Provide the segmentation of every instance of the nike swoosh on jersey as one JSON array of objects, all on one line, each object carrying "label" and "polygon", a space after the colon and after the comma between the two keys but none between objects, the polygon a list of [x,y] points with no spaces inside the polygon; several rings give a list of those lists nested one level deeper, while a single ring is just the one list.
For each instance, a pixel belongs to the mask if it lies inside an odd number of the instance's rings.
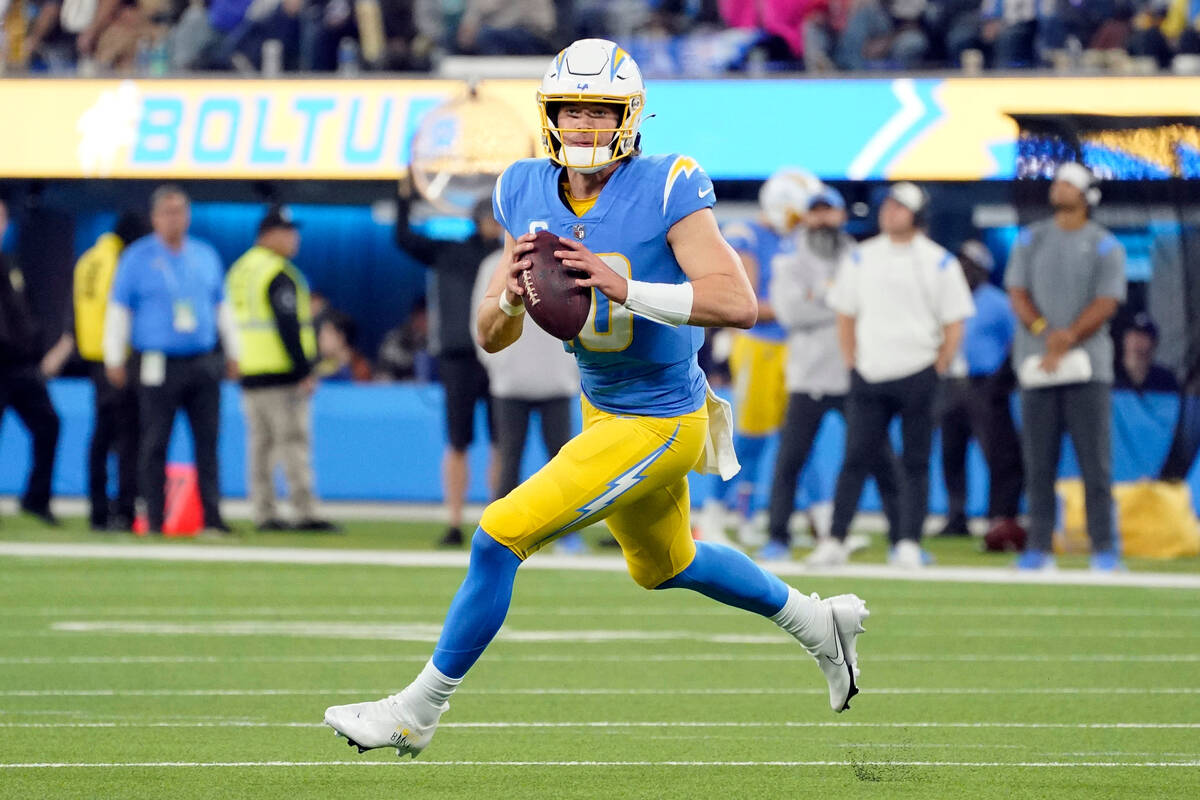
[{"label": "nike swoosh on jersey", "polygon": [[713,191],[713,187],[710,186],[706,189],[698,190],[698,197],[703,198]]}]

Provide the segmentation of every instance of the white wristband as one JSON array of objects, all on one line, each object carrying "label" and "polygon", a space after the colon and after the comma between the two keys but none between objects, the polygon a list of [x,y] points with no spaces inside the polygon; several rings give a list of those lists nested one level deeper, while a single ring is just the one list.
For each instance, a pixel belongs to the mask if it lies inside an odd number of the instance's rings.
[{"label": "white wristband", "polygon": [[507,316],[516,317],[523,315],[526,311],[523,301],[520,301],[516,304],[510,304],[507,300],[507,289],[502,289],[500,294],[498,303],[499,307]]},{"label": "white wristband", "polygon": [[687,324],[691,317],[694,295],[692,284],[686,281],[679,284],[673,284],[628,280],[627,298],[623,306],[631,312],[647,319],[674,327]]}]

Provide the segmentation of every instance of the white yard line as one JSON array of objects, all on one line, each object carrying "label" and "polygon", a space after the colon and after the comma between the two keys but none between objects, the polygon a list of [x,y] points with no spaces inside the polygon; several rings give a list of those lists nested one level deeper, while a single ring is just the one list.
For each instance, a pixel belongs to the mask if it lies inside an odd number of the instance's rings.
[{"label": "white yard line", "polygon": [[[0,666],[85,665],[139,665],[253,663],[267,664],[350,663],[356,664],[426,663],[428,655],[370,654],[338,654],[299,656],[50,656],[0,657]],[[925,663],[942,662],[965,663],[1200,663],[1200,654],[1061,654],[968,654],[908,653],[871,655],[870,663]],[[626,655],[569,655],[563,654],[487,655],[487,663],[614,663],[637,662],[665,663],[684,662],[731,662],[744,663],[796,661],[797,654],[747,654],[739,652],[716,653],[633,653]]]},{"label": "white yard line", "polygon": [[[210,688],[206,689],[0,689],[0,696],[13,697],[122,697],[141,696],[198,697],[221,696],[292,696],[359,695],[369,697],[384,693],[382,689],[237,689]],[[685,689],[609,688],[518,688],[464,689],[464,695],[514,696],[652,696],[729,695],[733,696],[786,695],[825,695],[827,689],[786,687],[692,688]],[[864,693],[879,695],[990,695],[999,696],[1022,695],[1052,696],[1057,695],[1125,695],[1146,696],[1155,695],[1176,696],[1200,694],[1200,687],[1123,687],[895,687],[885,688],[863,687]]]},{"label": "white yard line", "polygon": [[[266,636],[436,643],[441,633],[441,625],[428,622],[401,623],[316,620],[275,620],[147,621],[122,619],[118,620],[64,620],[51,623],[50,631],[56,633],[177,636]],[[497,642],[534,644],[549,643],[669,642],[674,641],[720,644],[768,645],[795,647],[793,639],[781,633],[739,634],[687,630],[589,629],[529,630],[506,625],[498,634]],[[1101,638],[1106,641],[1151,639],[1158,641],[1177,639],[1192,641],[1197,637],[1189,630],[1154,631],[1139,628],[1122,630],[1068,631],[1054,634],[1057,639]],[[983,628],[955,632],[959,638],[987,638],[1044,639],[1045,632],[1035,629],[1011,629]],[[939,627],[895,633],[884,627],[879,634],[889,638],[945,638],[945,630]],[[21,636],[21,632],[5,631],[4,635]],[[33,631],[24,635],[37,636],[43,632]]]},{"label": "white yard line", "polygon": [[[0,618],[67,617],[85,615],[113,617],[131,616],[180,618],[214,616],[237,617],[301,617],[308,616],[397,618],[430,616],[442,618],[448,605],[409,605],[402,608],[349,608],[297,603],[286,606],[231,607],[192,605],[182,606],[161,605],[149,606],[9,606],[0,610]],[[876,616],[896,616],[934,618],[947,616],[964,617],[1056,617],[1102,619],[1125,617],[1151,619],[1200,618],[1200,608],[1074,607],[1049,607],[1025,606],[1019,600],[1007,605],[998,597],[997,603],[986,607],[906,604],[902,607],[872,609]],[[718,604],[707,604],[697,607],[666,607],[656,602],[622,606],[558,606],[536,607],[517,605],[510,609],[507,616],[570,617],[714,617],[738,615],[740,611]]]},{"label": "white yard line", "polygon": [[[702,729],[872,728],[879,729],[941,728],[950,729],[996,729],[1159,730],[1200,730],[1200,723],[1033,723],[1011,722],[899,722],[885,723],[863,722],[842,722],[686,721],[646,721],[530,722],[501,721],[497,722],[444,722],[438,727],[472,730],[546,729],[646,729],[669,728]],[[206,721],[142,721],[132,720],[85,722],[0,722],[0,729],[145,728],[325,728],[325,724],[314,722],[268,722],[239,719]],[[1079,755],[1079,753],[1062,753],[1061,755]],[[1185,753],[1176,755],[1191,756],[1197,754]],[[912,744],[916,748],[924,745]]]},{"label": "white yard line", "polygon": [[406,759],[390,761],[251,761],[229,762],[172,761],[154,762],[54,762],[0,763],[0,769],[143,768],[189,768],[356,767],[420,768],[449,767],[697,767],[842,767],[846,766],[996,768],[1130,768],[1200,767],[1200,760],[1178,761],[1022,761],[1012,762],[990,761],[844,760],[780,761],[415,761]]},{"label": "white yard line", "polygon": [[[267,563],[465,568],[468,556],[466,552],[354,550],[212,545],[176,545],[172,543],[66,544],[26,542],[0,542],[0,556],[89,559],[241,563]],[[968,583],[1109,586],[1200,590],[1200,574],[1133,572],[1109,574],[1078,570],[1026,573],[1007,568],[932,567],[913,571],[878,565],[854,565],[821,572],[806,569],[801,562],[766,563],[767,568],[782,576],[796,576]],[[540,553],[524,564],[523,569],[577,570],[625,572],[625,559],[615,556],[562,556]]]}]

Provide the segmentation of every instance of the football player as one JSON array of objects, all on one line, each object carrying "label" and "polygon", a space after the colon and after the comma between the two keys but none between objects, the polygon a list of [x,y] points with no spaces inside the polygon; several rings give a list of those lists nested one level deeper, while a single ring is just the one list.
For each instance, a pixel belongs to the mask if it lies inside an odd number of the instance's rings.
[{"label": "football player", "polygon": [[502,626],[520,563],[562,535],[604,519],[621,547],[633,579],[647,589],[685,588],[772,619],[815,657],[828,683],[831,707],[840,712],[857,691],[857,639],[868,612],[859,597],[843,595],[823,600],[799,593],[735,549],[691,539],[687,474],[692,468],[722,469],[728,478],[736,473],[728,409],[710,393],[696,358],[704,326],[752,327],[756,319],[755,295],[737,256],[721,236],[713,212],[713,185],[695,161],[683,155],[641,156],[638,133],[646,96],[639,68],[625,51],[607,40],[585,39],[574,43],[554,57],[537,94],[547,158],[515,162],[498,179],[493,196],[495,217],[506,228],[505,254],[477,314],[478,340],[487,351],[498,351],[518,339],[524,322],[520,276],[536,230],[558,234],[563,265],[585,273],[578,285],[593,288],[592,312],[579,335],[567,345],[577,358],[583,390],[584,430],[523,484],[488,507],[474,536],[467,576],[452,602],[432,658],[407,688],[381,700],[328,708],[324,721],[362,750],[387,746],[414,757],[428,745],[452,694]]},{"label": "football player", "polygon": [[713,480],[711,496],[705,502],[699,530],[706,541],[724,541],[728,509],[736,513],[739,543],[754,548],[766,541],[753,521],[752,515],[762,456],[769,439],[782,428],[787,402],[784,376],[787,351],[785,331],[777,321],[768,295],[775,259],[788,256],[795,250],[795,239],[812,195],[822,189],[821,181],[811,174],[792,166],[777,170],[759,189],[760,218],[756,220],[726,224],[722,233],[741,258],[758,300],[758,321],[751,329],[734,333],[729,362],[733,388],[734,444],[742,468],[736,481]]}]

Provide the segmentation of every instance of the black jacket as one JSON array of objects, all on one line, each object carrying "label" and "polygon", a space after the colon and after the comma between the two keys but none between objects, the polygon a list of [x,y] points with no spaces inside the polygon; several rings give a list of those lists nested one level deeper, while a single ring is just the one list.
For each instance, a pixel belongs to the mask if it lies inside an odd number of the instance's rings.
[{"label": "black jacket", "polygon": [[7,255],[0,253],[0,368],[23,367],[38,363],[40,355],[41,328],[29,304],[22,274]]},{"label": "black jacket", "polygon": [[414,232],[409,223],[410,202],[401,196],[398,203],[395,237],[398,246],[416,260],[431,270],[427,301],[429,312],[429,352],[435,356],[474,356],[474,310],[471,306],[472,292],[481,262],[501,245],[497,242],[486,240],[476,234],[461,242],[433,239]]}]

